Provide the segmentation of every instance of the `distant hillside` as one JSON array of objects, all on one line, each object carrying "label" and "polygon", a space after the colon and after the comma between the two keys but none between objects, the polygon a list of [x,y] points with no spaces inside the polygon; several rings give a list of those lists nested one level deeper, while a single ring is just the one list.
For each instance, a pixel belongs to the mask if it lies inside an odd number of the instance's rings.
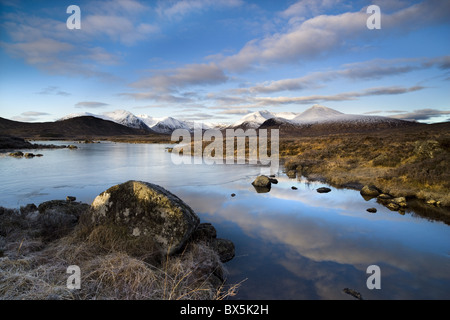
[{"label": "distant hillside", "polygon": [[299,136],[301,135],[312,136],[343,133],[368,132],[394,128],[413,127],[422,126],[425,124],[379,116],[350,114],[346,114],[324,106],[316,104],[301,113],[284,112],[274,113],[267,111],[258,111],[245,116],[231,126],[232,128],[251,129],[279,129],[282,136]]},{"label": "distant hillside", "polygon": [[150,131],[140,129],[132,128],[110,121],[104,120],[90,116],[84,116],[53,122],[31,123],[21,122],[5,119],[0,117],[0,134],[16,136],[24,138],[38,139],[39,138],[48,139],[69,138],[102,137],[132,135],[148,135]]},{"label": "distant hillside", "polygon": [[278,119],[273,118],[264,122],[258,129],[280,129],[280,136],[315,136],[331,134],[348,133],[367,133],[389,129],[400,128],[405,128],[424,127],[429,126],[426,124],[406,121],[378,122],[330,122],[301,124],[295,124]]},{"label": "distant hillside", "polygon": [[291,120],[277,117],[266,120],[259,127],[259,129],[279,129],[282,136],[313,136],[344,133],[368,133],[382,130],[398,128],[423,127],[427,126],[427,124],[377,116],[371,116],[344,114],[332,109],[321,106],[314,106]]}]

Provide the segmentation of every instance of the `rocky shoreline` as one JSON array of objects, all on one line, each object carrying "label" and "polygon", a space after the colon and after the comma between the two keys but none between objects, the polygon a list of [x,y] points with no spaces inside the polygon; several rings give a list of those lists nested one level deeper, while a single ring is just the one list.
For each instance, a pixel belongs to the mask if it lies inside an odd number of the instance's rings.
[{"label": "rocky shoreline", "polygon": [[71,149],[77,149],[77,146],[71,144],[67,145],[41,144],[32,143],[21,138],[17,137],[10,136],[0,135],[0,151],[10,156],[17,158],[28,158],[41,157],[44,155],[40,153],[35,154],[31,152],[24,152],[21,150],[30,150],[53,149],[62,149],[66,148]]},{"label": "rocky shoreline", "polygon": [[[310,176],[304,175],[299,171],[286,167],[284,173],[288,178],[294,180],[302,177],[310,181],[319,181],[338,189],[351,189],[360,194],[364,200],[368,201],[376,198],[376,202],[386,207],[391,211],[404,215],[406,212],[411,211],[422,217],[430,220],[441,221],[450,225],[450,207],[442,205],[440,201],[419,199],[413,196],[407,195],[393,195],[386,191],[384,191],[372,184],[366,185],[354,182],[350,182],[337,185],[333,184],[325,178],[317,175]],[[266,193],[271,191],[272,184],[279,182],[272,176],[260,175],[251,183],[257,193]],[[319,193],[328,193],[332,190],[327,187],[320,187],[315,190]],[[370,213],[376,213],[377,209],[369,206],[366,211]],[[298,190],[297,186],[291,186],[291,190]]]},{"label": "rocky shoreline", "polygon": [[[12,299],[218,299],[234,294],[236,287],[232,286],[227,290],[225,263],[235,256],[235,248],[232,240],[217,238],[217,231],[212,224],[202,222],[191,208],[176,196],[158,185],[139,181],[129,181],[110,188],[98,196],[91,205],[79,202],[71,195],[65,200],[53,200],[36,205],[30,204],[19,209],[0,208],[0,268],[5,275],[0,281],[0,298]],[[89,284],[74,292],[60,285],[62,279],[67,276],[61,271],[55,272],[55,268],[63,269],[70,265],[78,265],[86,278],[81,278],[82,283]],[[21,277],[30,279],[35,270],[53,270],[51,274],[46,274],[49,287],[12,287],[14,281]],[[110,276],[117,267],[127,268],[133,264],[140,265],[142,283],[134,283],[136,268],[131,269],[119,279],[113,276],[111,286],[103,285],[105,275],[94,277],[101,270]],[[23,270],[17,271],[14,267],[22,261],[30,261]],[[108,265],[108,259],[118,260],[116,264]],[[146,278],[150,282],[145,286]]]}]

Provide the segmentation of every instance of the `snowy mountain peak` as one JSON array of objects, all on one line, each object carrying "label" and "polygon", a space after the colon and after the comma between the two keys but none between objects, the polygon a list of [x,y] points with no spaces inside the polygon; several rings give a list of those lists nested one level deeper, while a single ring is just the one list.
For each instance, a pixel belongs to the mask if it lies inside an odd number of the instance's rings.
[{"label": "snowy mountain peak", "polygon": [[340,116],[344,114],[338,111],[321,105],[316,104],[311,107],[298,115],[292,119],[295,122],[315,122],[333,119]]},{"label": "snowy mountain peak", "polygon": [[274,117],[276,115],[266,110],[262,110],[264,111],[258,111],[248,114],[236,122],[231,126],[235,127],[238,126],[246,122],[251,126],[249,127],[256,127],[263,123],[265,121]]},{"label": "snowy mountain peak", "polygon": [[148,126],[140,119],[130,112],[128,111],[119,109],[112,112],[107,112],[103,113],[103,116],[107,119],[126,126],[139,129],[148,129]]},{"label": "snowy mountain peak", "polygon": [[64,120],[76,117],[87,116],[91,116],[106,120],[112,121],[129,127],[147,130],[151,130],[159,133],[170,134],[177,129],[185,129],[192,132],[201,125],[203,129],[217,128],[223,129],[229,127],[237,127],[257,129],[266,121],[275,117],[279,123],[288,123],[292,125],[299,125],[319,123],[366,123],[394,122],[399,120],[377,116],[346,114],[319,104],[316,104],[301,113],[289,112],[272,112],[265,110],[257,111],[246,115],[232,125],[225,124],[221,125],[210,123],[201,123],[189,121],[183,121],[169,116],[157,118],[144,114],[137,116],[126,110],[117,110],[99,115],[86,112],[67,115],[59,120]]}]

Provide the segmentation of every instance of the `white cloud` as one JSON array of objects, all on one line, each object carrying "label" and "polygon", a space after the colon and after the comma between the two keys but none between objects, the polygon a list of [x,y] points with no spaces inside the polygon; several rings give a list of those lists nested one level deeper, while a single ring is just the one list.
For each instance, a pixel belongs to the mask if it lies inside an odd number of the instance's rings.
[{"label": "white cloud", "polygon": [[126,17],[115,15],[89,15],[83,19],[82,26],[83,33],[93,37],[104,35],[108,36],[112,40],[130,46],[135,44],[139,41],[147,39],[150,35],[158,33],[159,29],[157,26],[145,23],[135,23],[131,17]]},{"label": "white cloud", "polygon": [[239,115],[245,115],[251,112],[247,109],[227,109],[229,110],[225,110],[218,113],[220,114],[224,114]]},{"label": "white cloud", "polygon": [[314,16],[318,15],[323,14],[324,10],[334,7],[343,6],[343,4],[341,4],[341,0],[301,0],[294,3],[286,9],[280,13],[280,16],[287,18],[299,18],[303,20],[306,17]]},{"label": "white cloud", "polygon": [[362,97],[385,95],[393,95],[404,94],[425,89],[425,87],[419,86],[406,87],[396,86],[387,86],[385,87],[374,87],[359,91],[346,92],[330,95],[323,95],[293,96],[261,97],[237,97],[228,101],[229,102],[235,101],[235,104],[223,103],[220,96],[216,97],[218,104],[210,109],[219,109],[230,110],[249,109],[273,107],[290,104],[313,104],[334,101],[349,101],[356,100]]},{"label": "white cloud", "polygon": [[131,84],[132,87],[138,88],[157,89],[161,91],[172,91],[175,89],[182,88],[194,85],[205,85],[218,84],[226,82],[228,78],[220,68],[215,63],[211,63],[207,64],[192,64],[186,65],[180,68],[160,71],[159,73],[137,81]]},{"label": "white cloud", "polygon": [[24,122],[31,122],[38,121],[39,119],[39,117],[49,115],[51,114],[44,112],[32,111],[22,112],[19,116],[16,116],[12,117],[12,120]]},{"label": "white cloud", "polygon": [[[219,65],[234,72],[243,72],[255,65],[264,65],[276,63],[293,63],[310,59],[321,58],[337,50],[347,50],[355,40],[377,38],[376,34],[368,30],[366,26],[367,14],[363,8],[356,12],[349,12],[333,15],[318,15],[293,25],[284,32],[275,33],[263,38],[250,40],[237,54],[222,58]],[[450,2],[445,0],[437,0],[435,1],[427,1],[404,8],[392,13],[382,13],[382,28],[377,36],[383,36],[408,32],[419,27],[450,20]],[[299,1],[284,12],[285,16],[293,15],[296,11],[309,10],[315,6],[311,1]],[[321,1],[322,7],[327,1]]]},{"label": "white cloud", "polygon": [[412,112],[405,112],[394,115],[390,115],[389,117],[400,119],[413,121],[428,120],[431,118],[436,117],[442,117],[448,115],[450,115],[450,111],[446,110],[441,110],[435,109],[427,108],[425,109],[421,109],[415,110]]},{"label": "white cloud", "polygon": [[[120,64],[120,56],[107,50],[102,44],[106,36],[106,40],[130,46],[149,38],[159,31],[158,27],[142,20],[142,16],[151,9],[140,2],[132,0],[120,0],[118,1],[102,1],[90,2],[82,7],[82,23],[81,30],[68,30],[65,21],[31,14],[26,12],[7,13],[3,14],[0,26],[8,37],[4,37],[0,45],[11,56],[21,58],[27,63],[51,74],[78,75],[90,77],[98,77],[111,80],[116,78],[102,67]],[[53,10],[51,7],[45,10]]]},{"label": "white cloud", "polygon": [[357,62],[343,65],[342,68],[335,70],[317,71],[298,78],[284,79],[273,81],[269,81],[245,88],[241,88],[230,90],[231,93],[238,94],[248,94],[271,93],[285,91],[298,91],[306,89],[317,88],[321,87],[327,82],[342,79],[348,79],[357,81],[366,80],[381,79],[385,77],[398,75],[418,70],[436,67],[441,69],[450,68],[450,56],[443,56],[434,58],[380,59],[376,59],[369,61]]},{"label": "white cloud", "polygon": [[78,108],[102,108],[108,106],[109,104],[101,102],[91,101],[82,101],[84,102],[79,102],[75,104],[75,107]]},{"label": "white cloud", "polygon": [[160,2],[156,9],[159,15],[168,17],[169,18],[178,18],[192,13],[205,11],[205,10],[237,7],[243,5],[243,0],[192,0],[170,1],[165,0]]},{"label": "white cloud", "polygon": [[37,94],[44,95],[53,95],[66,96],[70,96],[71,94],[67,92],[60,90],[59,87],[55,86],[49,86],[39,91],[41,92],[37,92]]}]

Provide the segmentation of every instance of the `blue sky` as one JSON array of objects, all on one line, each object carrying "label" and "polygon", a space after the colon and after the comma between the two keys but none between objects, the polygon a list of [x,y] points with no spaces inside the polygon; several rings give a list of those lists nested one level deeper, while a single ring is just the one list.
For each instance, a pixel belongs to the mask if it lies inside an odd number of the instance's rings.
[{"label": "blue sky", "polygon": [[[121,109],[157,117],[168,116],[186,120],[230,123],[251,112],[259,110],[301,112],[318,103],[345,113],[382,115],[431,123],[450,120],[450,0],[416,1],[394,0],[373,0],[369,1],[311,0],[221,0],[139,1],[135,0],[97,1],[26,1],[0,0],[0,117],[22,121],[52,121],[71,113],[87,112],[100,113]],[[68,17],[67,6],[77,4],[81,11],[81,29],[68,30],[66,23]],[[366,21],[371,15],[366,12],[368,5],[377,5],[381,11],[381,29],[367,29]]]}]

